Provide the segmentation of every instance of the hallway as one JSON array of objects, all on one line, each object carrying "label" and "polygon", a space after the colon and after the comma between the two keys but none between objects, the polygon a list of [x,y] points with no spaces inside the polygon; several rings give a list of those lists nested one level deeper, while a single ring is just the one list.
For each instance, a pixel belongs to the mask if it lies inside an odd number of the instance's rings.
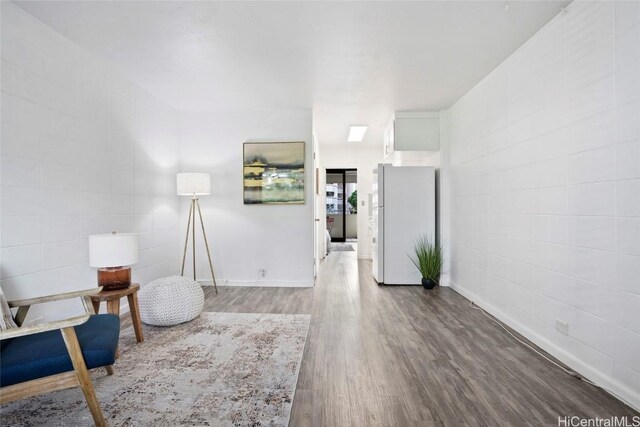
[{"label": "hallway", "polygon": [[520,345],[480,313],[469,308],[469,302],[448,287],[427,291],[419,287],[380,287],[372,280],[370,261],[357,260],[355,251],[331,252],[322,263],[315,288],[255,288],[221,287],[218,297],[206,287],[205,311],[309,313],[312,318],[294,401],[290,425],[366,426],[457,425],[557,425],[558,416],[606,417],[636,414],[632,410],[600,390],[568,376]]}]

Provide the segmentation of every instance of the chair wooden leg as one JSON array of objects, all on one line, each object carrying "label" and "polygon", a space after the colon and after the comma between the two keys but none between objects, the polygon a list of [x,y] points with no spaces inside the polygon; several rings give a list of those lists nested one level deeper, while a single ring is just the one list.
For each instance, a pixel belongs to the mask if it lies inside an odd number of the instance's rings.
[{"label": "chair wooden leg", "polygon": [[104,367],[107,373],[107,375],[112,375],[114,374],[114,370],[113,365],[108,365]]},{"label": "chair wooden leg", "polygon": [[61,330],[63,338],[71,359],[75,371],[89,408],[92,414],[96,426],[101,427],[106,427],[106,421],[103,414],[87,369],[75,331],[74,327],[68,327]]}]

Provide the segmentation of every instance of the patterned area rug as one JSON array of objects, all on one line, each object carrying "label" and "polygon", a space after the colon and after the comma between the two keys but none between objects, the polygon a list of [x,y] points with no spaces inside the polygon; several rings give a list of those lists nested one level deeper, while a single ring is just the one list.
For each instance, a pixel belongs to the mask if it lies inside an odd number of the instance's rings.
[{"label": "patterned area rug", "polygon": [[[108,377],[103,369],[94,370],[91,376],[109,426],[241,425],[287,426],[289,418],[310,319],[309,315],[254,314],[235,313],[203,313],[200,317],[189,323],[167,328],[144,326],[145,343],[137,344],[131,327],[121,332],[120,357],[114,366],[115,374]],[[3,405],[0,414],[1,424],[15,426],[32,425],[77,426],[94,425],[80,388],[75,388],[51,393]]]}]

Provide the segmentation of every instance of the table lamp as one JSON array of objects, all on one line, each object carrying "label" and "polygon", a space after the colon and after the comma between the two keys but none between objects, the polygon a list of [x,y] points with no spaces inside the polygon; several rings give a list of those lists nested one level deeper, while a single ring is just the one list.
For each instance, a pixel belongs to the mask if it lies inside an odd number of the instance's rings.
[{"label": "table lamp", "polygon": [[115,231],[110,234],[98,234],[89,236],[89,246],[90,266],[98,269],[97,273],[98,277],[98,286],[102,286],[104,290],[113,290],[127,288],[131,283],[131,270],[130,266],[138,262],[138,235],[133,233],[116,233]]},{"label": "table lamp", "polygon": [[196,208],[199,217],[211,273],[215,291],[217,295],[217,285],[212,262],[207,238],[198,199],[196,196],[205,195],[210,195],[211,191],[211,182],[209,173],[192,172],[177,173],[177,194],[180,196],[191,196],[191,200],[182,262],[181,275],[184,275],[184,270],[189,238],[190,233],[192,240],[193,272],[193,278],[196,282],[196,260],[195,256],[196,248],[195,242],[196,214]]}]

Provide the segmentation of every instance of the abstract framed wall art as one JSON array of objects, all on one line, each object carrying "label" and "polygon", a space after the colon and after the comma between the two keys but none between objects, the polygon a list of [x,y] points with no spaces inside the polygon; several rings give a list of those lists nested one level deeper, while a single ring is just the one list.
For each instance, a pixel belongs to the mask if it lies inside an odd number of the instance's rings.
[{"label": "abstract framed wall art", "polygon": [[305,174],[305,142],[248,142],[243,144],[243,192],[244,204],[305,204],[304,186]]}]

